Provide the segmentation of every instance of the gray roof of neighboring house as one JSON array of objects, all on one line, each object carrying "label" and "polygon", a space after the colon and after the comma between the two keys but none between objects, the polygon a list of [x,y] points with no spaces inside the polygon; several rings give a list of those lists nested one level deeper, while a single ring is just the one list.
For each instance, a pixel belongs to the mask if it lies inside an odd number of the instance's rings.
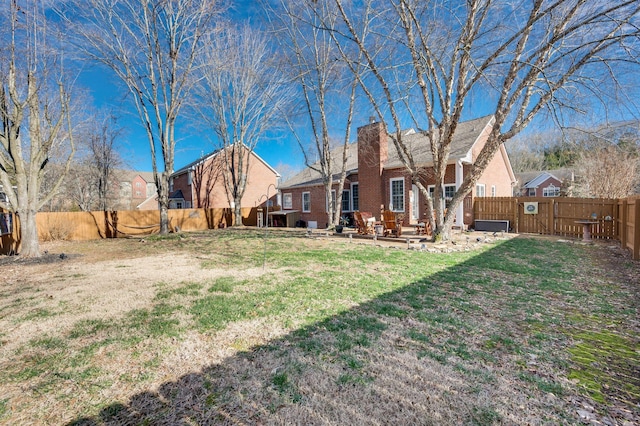
[{"label": "gray roof of neighboring house", "polygon": [[121,182],[131,182],[135,177],[139,175],[148,183],[155,183],[153,175],[153,172],[149,172],[130,170],[117,169],[113,172],[118,177]]},{"label": "gray roof of neighboring house", "polygon": [[[472,120],[459,123],[451,145],[450,160],[457,160],[467,157],[481,133],[493,120],[493,116],[486,116]],[[430,144],[427,132],[416,132],[409,130],[403,132],[403,142],[414,152],[414,161],[418,164],[428,165],[432,163]],[[290,188],[301,186],[317,185],[322,184],[322,177],[319,171],[319,162],[316,162],[282,184],[280,188]],[[358,172],[358,143],[348,144],[347,176]],[[388,158],[384,166],[385,170],[403,167],[392,140],[388,138]],[[332,164],[342,164],[343,145],[331,151]],[[338,179],[339,173],[334,174],[334,180]]]},{"label": "gray roof of neighboring house", "polygon": [[554,169],[556,170],[540,171],[534,171],[518,173],[517,172],[516,177],[522,188],[536,188],[550,177],[563,182],[568,179],[573,181],[573,170],[569,169]]}]

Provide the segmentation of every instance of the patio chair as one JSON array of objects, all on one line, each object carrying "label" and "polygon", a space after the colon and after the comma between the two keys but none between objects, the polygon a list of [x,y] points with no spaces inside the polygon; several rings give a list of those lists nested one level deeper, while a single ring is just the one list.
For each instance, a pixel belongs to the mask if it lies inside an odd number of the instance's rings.
[{"label": "patio chair", "polygon": [[402,227],[399,221],[394,212],[387,210],[383,210],[383,218],[384,234],[385,236],[392,235],[396,237],[400,237],[402,233]]},{"label": "patio chair", "polygon": [[368,220],[371,216],[371,214],[357,211],[353,213],[357,229],[358,234],[365,235],[369,235],[373,233],[373,228],[372,230],[371,222]]}]

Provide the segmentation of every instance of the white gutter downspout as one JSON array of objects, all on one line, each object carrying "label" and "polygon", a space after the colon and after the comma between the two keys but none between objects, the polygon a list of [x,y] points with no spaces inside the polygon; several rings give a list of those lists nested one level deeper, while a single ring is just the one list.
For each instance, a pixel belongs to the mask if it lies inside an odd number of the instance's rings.
[{"label": "white gutter downspout", "polygon": [[[456,191],[459,189],[463,181],[463,168],[462,161],[458,160],[455,164],[455,179]],[[455,225],[463,228],[464,222],[464,199],[457,208],[456,212]]]}]

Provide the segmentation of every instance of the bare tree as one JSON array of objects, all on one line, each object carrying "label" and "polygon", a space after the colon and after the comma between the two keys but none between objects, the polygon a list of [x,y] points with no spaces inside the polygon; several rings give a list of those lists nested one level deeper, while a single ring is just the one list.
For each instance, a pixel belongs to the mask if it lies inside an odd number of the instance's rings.
[{"label": "bare tree", "polygon": [[[20,221],[20,255],[27,257],[40,257],[36,213],[56,192],[71,162],[74,152],[70,113],[70,95],[63,79],[61,56],[54,43],[55,38],[49,33],[43,1],[23,2],[11,1],[9,5],[3,4],[0,22],[3,44],[6,48],[0,64],[0,180],[9,199],[9,205],[0,201],[0,206],[16,213]],[[51,150],[57,145],[68,142],[70,148],[61,174],[52,186],[52,191],[44,197],[40,197],[40,188]]]},{"label": "bare tree", "polygon": [[[522,131],[536,117],[545,112],[560,122],[565,111],[577,111],[599,102],[605,107],[611,96],[625,92],[614,90],[630,82],[631,69],[637,71],[640,4],[637,0],[606,1],[602,0],[535,0],[524,2],[505,0],[471,0],[461,3],[430,0],[366,0],[356,3],[345,0],[323,0],[331,3],[342,20],[339,30],[323,16],[324,7],[315,7],[318,15],[329,22],[324,26],[343,50],[343,58],[355,68],[359,60],[348,55],[348,48],[356,45],[370,73],[358,81],[380,119],[390,118],[395,129],[391,136],[399,157],[412,179],[428,201],[428,210],[435,209],[435,239],[447,238],[458,206],[474,186],[501,145]],[[455,193],[445,214],[442,192],[452,142],[459,124],[477,98],[482,100],[483,111],[493,113],[494,118],[487,141]],[[423,170],[401,133],[405,116],[429,138],[433,173],[436,182],[433,201],[420,179]],[[616,102],[632,101],[633,96],[612,99]]]},{"label": "bare tree", "polygon": [[122,165],[122,160],[119,154],[118,147],[118,140],[122,133],[122,129],[117,126],[117,121],[114,116],[110,115],[102,119],[102,122],[90,130],[88,136],[89,161],[92,172],[93,181],[97,190],[97,198],[98,208],[103,211],[107,211],[110,205],[109,201],[114,189],[114,183],[113,174],[114,170]]},{"label": "bare tree", "polygon": [[154,176],[160,208],[160,233],[168,233],[169,179],[174,167],[175,137],[176,125],[183,106],[189,98],[193,82],[192,74],[202,45],[203,37],[213,30],[215,18],[219,12],[218,2],[210,0],[168,0],[162,1],[140,0],[95,0],[79,1],[71,0],[60,14],[69,26],[75,28],[82,40],[81,45],[89,57],[107,66],[125,83],[132,97],[141,122],[146,131],[150,149]]},{"label": "bare tree", "polygon": [[[336,47],[331,36],[320,28],[322,23],[325,27],[336,24],[335,14],[332,22],[329,18],[333,16],[326,11],[322,11],[323,21],[318,20],[316,8],[326,8],[329,4],[306,1],[295,1],[281,0],[278,8],[270,11],[276,22],[276,30],[281,44],[288,53],[289,68],[300,90],[306,120],[311,131],[306,128],[298,133],[288,120],[304,155],[306,165],[320,174],[324,186],[328,209],[328,226],[338,225],[341,217],[341,198],[346,176],[349,155],[352,121],[354,113],[358,80],[352,75],[344,62],[337,60],[341,54]],[[331,135],[342,131],[342,139],[336,142]],[[332,197],[334,184],[337,184],[336,196]],[[301,139],[310,135],[312,142]]]},{"label": "bare tree", "polygon": [[581,151],[574,167],[578,180],[575,190],[575,195],[585,197],[608,198],[624,198],[634,194],[637,187],[640,170],[640,159],[637,153],[632,153],[613,144],[595,149]]},{"label": "bare tree", "polygon": [[531,171],[538,171],[543,170],[544,164],[544,149],[549,143],[549,134],[540,132],[533,134],[525,135],[521,133],[507,143],[507,149],[513,170],[517,173]]},{"label": "bare tree", "polygon": [[258,143],[279,125],[284,110],[291,97],[284,74],[278,67],[277,57],[270,50],[266,37],[247,26],[238,29],[228,28],[207,39],[206,49],[198,60],[202,74],[198,92],[199,96],[198,108],[200,114],[213,131],[222,146],[221,155],[224,160],[224,169],[222,175],[230,205],[234,211],[234,226],[242,226],[241,203],[246,187],[251,160],[251,155]]},{"label": "bare tree", "polygon": [[575,195],[585,197],[610,198],[625,198],[637,192],[640,188],[640,129],[637,122],[611,123],[596,129],[572,129],[570,136],[574,144],[580,148],[576,155],[577,158],[573,166],[578,179],[575,188]]}]

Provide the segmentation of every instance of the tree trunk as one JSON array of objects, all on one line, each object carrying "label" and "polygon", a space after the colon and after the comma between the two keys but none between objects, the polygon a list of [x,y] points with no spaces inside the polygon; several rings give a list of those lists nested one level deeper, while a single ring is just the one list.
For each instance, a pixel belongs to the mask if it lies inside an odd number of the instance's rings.
[{"label": "tree trunk", "polygon": [[158,198],[160,213],[160,234],[164,235],[169,233],[169,218],[168,214],[169,202],[169,195],[168,191],[169,189],[167,185],[169,179],[165,179],[165,172],[162,175],[162,181],[158,189],[159,200]]},{"label": "tree trunk", "polygon": [[36,211],[27,209],[17,213],[17,215],[20,220],[20,247],[19,254],[23,257],[39,257],[40,255],[38,232],[36,222]]},{"label": "tree trunk", "polygon": [[241,210],[241,199],[237,199],[239,200],[235,200],[234,213],[234,226],[243,226]]}]

